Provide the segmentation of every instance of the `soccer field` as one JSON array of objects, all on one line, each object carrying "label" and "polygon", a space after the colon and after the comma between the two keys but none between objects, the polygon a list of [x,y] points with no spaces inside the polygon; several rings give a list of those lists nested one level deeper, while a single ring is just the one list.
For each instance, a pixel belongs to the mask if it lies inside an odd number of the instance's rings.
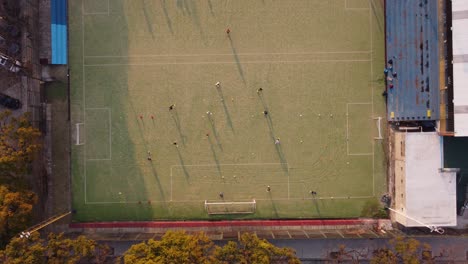
[{"label": "soccer field", "polygon": [[[225,219],[342,218],[370,216],[378,209],[378,199],[385,190],[384,121],[379,122],[378,117],[385,117],[382,76],[384,54],[383,1],[375,0],[78,0],[69,2],[69,23],[71,84],[72,142],[72,172],[74,221],[185,219]],[[218,204],[212,208],[225,214],[210,215],[205,208],[205,201]],[[236,203],[255,201],[255,209],[248,208]],[[384,139],[379,139],[379,126]]]}]

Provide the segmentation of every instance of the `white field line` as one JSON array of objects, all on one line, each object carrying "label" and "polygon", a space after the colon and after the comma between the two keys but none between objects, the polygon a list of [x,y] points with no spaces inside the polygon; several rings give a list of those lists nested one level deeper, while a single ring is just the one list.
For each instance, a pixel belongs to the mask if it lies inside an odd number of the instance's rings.
[{"label": "white field line", "polygon": [[[86,94],[85,89],[86,91],[85,79],[86,81],[85,74],[85,26],[84,19],[85,15],[91,15],[104,14],[109,15],[110,11],[110,0],[107,0],[107,12],[99,12],[85,13],[84,0],[81,5],[82,11],[81,19],[82,33],[82,84],[83,96],[83,124],[86,124],[86,110],[102,110],[102,108],[86,108]],[[87,163],[86,154],[86,144],[84,144],[83,158],[84,162],[84,198],[85,204],[88,204],[87,197],[87,170],[86,161]],[[112,127],[111,126],[111,113],[110,108],[106,108],[109,112],[109,159],[89,159],[90,161],[107,160],[111,160],[112,147],[111,140]]]},{"label": "white field line", "polygon": [[374,150],[373,149],[371,153],[350,153],[349,148],[349,138],[350,140],[349,133],[349,105],[373,105],[373,103],[361,102],[358,102],[354,103],[347,103],[346,106],[346,143],[347,155],[350,156],[357,156],[372,155],[374,154]]},{"label": "white field line", "polygon": [[[86,15],[109,15],[110,13],[110,0],[107,0],[107,11],[101,12],[85,12],[84,6],[84,2],[83,5],[83,10],[82,14],[83,16]],[[93,0],[96,1],[100,1],[98,0]]]},{"label": "white field line", "polygon": [[[285,164],[287,165],[289,163],[225,163],[223,164],[219,164],[219,167],[220,166],[255,166],[274,165],[281,165]],[[171,165],[171,168],[176,167],[216,167],[218,164],[191,164],[187,165]]]},{"label": "white field line", "polygon": [[[170,190],[170,201],[173,202],[173,168],[176,167],[209,167],[228,166],[271,166],[275,165],[277,166],[281,166],[285,164],[288,166],[288,171],[289,171],[289,167],[288,163],[236,163],[226,163],[222,164],[199,164],[179,165],[171,165],[170,170],[171,183]],[[288,199],[289,197],[289,185],[290,187],[289,180],[289,172],[288,174]]]},{"label": "white field line", "polygon": [[[120,55],[88,55],[84,57],[89,58],[131,58],[136,57],[134,58],[147,57],[188,57],[211,56],[226,56],[231,57],[234,55],[231,53],[220,53],[216,54],[152,54],[132,55],[128,56]],[[372,51],[317,51],[315,52],[287,52],[265,53],[239,53],[236,55],[240,56],[261,55],[300,55],[323,54],[368,54]]]},{"label": "white field line", "polygon": [[[370,9],[371,8],[356,8],[348,7],[348,0],[343,0],[345,1],[344,6],[345,4],[345,10],[354,11],[366,11]],[[368,1],[372,1],[374,0],[370,0]]]},{"label": "white field line", "polygon": [[[82,0],[82,17],[81,15],[82,36],[82,79],[83,105],[83,123],[86,123],[86,104],[85,83],[85,65],[84,67],[85,59],[85,51],[84,53],[85,45],[85,39],[84,18],[84,11],[85,13],[84,4],[84,0]],[[83,156],[84,166],[84,201],[86,205],[87,203],[87,180],[86,151],[86,143],[84,146]]]},{"label": "white field line", "polygon": [[[272,199],[275,201],[285,201],[289,200],[293,201],[302,200],[302,201],[307,200],[338,200],[361,199],[366,199],[375,197],[373,196],[326,196],[328,197],[324,197],[308,198],[307,199],[301,198],[284,198]],[[143,201],[115,201],[113,202],[89,202],[86,204],[137,204]],[[171,201],[171,203],[203,203],[207,200],[203,199],[198,200],[192,199],[190,200],[183,200]],[[151,203],[167,203],[167,201],[155,201],[151,200]],[[254,200],[259,201],[271,201],[271,199],[257,199],[257,198]]]},{"label": "white field line", "polygon": [[[151,63],[121,63],[99,64],[87,64],[83,66],[92,67],[115,66],[144,66],[165,65],[196,65],[219,64],[238,64],[234,61],[227,61],[221,62],[223,61],[213,62],[207,61],[205,62],[173,62]],[[276,60],[252,61],[243,61],[242,64],[253,64],[276,63],[309,63],[313,62],[318,63],[341,62],[368,62],[371,60],[365,59],[361,60],[290,60],[292,61],[284,60],[280,60],[274,61]]]},{"label": "white field line", "polygon": [[[91,64],[85,65],[84,62],[85,57],[90,58],[120,58],[143,57],[184,57],[207,56],[232,56],[232,54],[180,54],[176,55],[172,54],[154,54],[142,55],[124,56],[104,55],[84,56],[84,15],[98,15],[105,14],[110,15],[109,0],[108,1],[108,8],[107,12],[96,12],[88,13],[84,12],[84,5],[82,1],[82,59],[83,63],[82,67],[83,75],[83,94],[84,108],[86,107],[85,96],[85,66],[93,67],[110,66],[135,66],[156,65],[179,64],[233,64],[237,62],[209,62],[187,63],[155,63],[149,64],[145,63],[139,64]],[[371,45],[371,51],[334,51],[286,53],[244,53],[238,54],[239,56],[248,55],[267,55],[322,54],[350,54],[354,53],[359,54],[370,53],[371,58],[368,60],[313,60],[291,61],[262,61],[242,62],[251,64],[258,63],[296,63],[319,62],[371,62],[371,80],[373,75],[372,61],[373,45],[372,18],[370,13]],[[349,137],[349,131],[348,106],[358,104],[371,104],[373,113],[373,88],[372,91],[372,103],[348,103],[347,106],[347,154],[352,156],[355,155],[372,155],[373,171],[373,196],[367,196],[333,197],[323,197],[311,198],[311,200],[316,199],[322,200],[329,199],[362,199],[374,197],[375,193],[374,166],[374,144],[372,145],[373,149],[373,153],[358,153],[350,154],[348,141]],[[84,152],[85,159],[84,184],[85,198],[85,204],[120,204],[137,203],[140,201],[108,202],[87,202],[86,193],[86,148]],[[184,203],[191,202],[200,202],[193,200],[186,200],[172,201],[172,168],[186,166],[219,166],[215,164],[211,165],[175,165],[171,166],[171,202],[180,202]],[[285,163],[244,163],[242,164],[220,164],[220,166],[235,166],[239,165],[246,166],[251,165],[255,166],[264,165],[280,165]],[[345,0],[345,10],[372,10],[369,8],[347,8],[347,0]],[[301,200],[304,198],[289,198],[289,174],[288,177],[288,199],[274,199],[277,200]],[[91,160],[108,160],[106,159],[88,159]],[[156,203],[167,201],[151,201]],[[111,124],[109,124],[110,132],[111,136]],[[269,200],[267,199],[256,199],[259,200]],[[109,109],[109,116],[111,115]],[[111,123],[111,117],[109,119]]]},{"label": "white field line", "polygon": [[111,108],[107,107],[102,107],[98,108],[85,108],[85,111],[103,111],[103,110],[108,112],[108,116],[109,134],[108,136],[109,140],[109,151],[108,158],[90,159],[85,159],[88,160],[95,160],[93,161],[100,160],[112,160],[112,123]]},{"label": "white field line", "polygon": [[[374,92],[373,77],[374,79],[373,72],[373,39],[372,14],[372,5],[370,1],[374,1],[373,0],[369,0],[369,18],[370,40],[370,67],[371,99],[372,104],[371,106],[371,110],[372,118],[374,115]],[[372,159],[372,195],[375,196],[375,159],[374,155],[375,151],[375,140],[372,140],[372,154],[373,152]]]}]

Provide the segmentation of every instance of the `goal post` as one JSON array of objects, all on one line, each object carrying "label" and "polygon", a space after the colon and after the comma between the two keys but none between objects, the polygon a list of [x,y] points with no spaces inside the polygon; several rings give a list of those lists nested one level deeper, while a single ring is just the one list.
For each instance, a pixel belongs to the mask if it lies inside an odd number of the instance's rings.
[{"label": "goal post", "polygon": [[84,141],[85,134],[84,127],[84,123],[76,123],[75,126],[75,130],[74,137],[75,145],[83,145],[85,140]]},{"label": "goal post", "polygon": [[212,202],[205,200],[205,209],[208,214],[211,215],[244,214],[251,214],[255,213],[256,209],[256,201],[254,198],[252,201],[238,202]]},{"label": "goal post", "polygon": [[381,131],[381,123],[382,117],[376,117],[372,119],[376,120],[376,123],[378,131],[378,137],[374,137],[374,139],[378,140],[382,140],[383,139]]}]

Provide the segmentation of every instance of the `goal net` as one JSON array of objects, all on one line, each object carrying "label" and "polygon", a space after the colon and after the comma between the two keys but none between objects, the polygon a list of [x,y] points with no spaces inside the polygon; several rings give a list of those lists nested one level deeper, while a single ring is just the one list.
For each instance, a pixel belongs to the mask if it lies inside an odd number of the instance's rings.
[{"label": "goal net", "polygon": [[250,214],[255,213],[256,207],[256,202],[255,200],[244,202],[210,202],[205,200],[205,209],[209,215],[232,214]]}]

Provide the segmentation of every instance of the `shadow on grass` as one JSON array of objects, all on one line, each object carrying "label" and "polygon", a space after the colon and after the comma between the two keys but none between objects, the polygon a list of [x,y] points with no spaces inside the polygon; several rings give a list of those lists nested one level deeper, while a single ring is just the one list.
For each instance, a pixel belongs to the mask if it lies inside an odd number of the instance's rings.
[{"label": "shadow on grass", "polygon": [[219,160],[214,148],[214,145],[210,137],[208,137],[208,139],[210,146],[211,152],[212,150],[213,157],[215,161],[219,175],[220,176],[222,176],[221,169],[219,162]]},{"label": "shadow on grass", "polygon": [[199,0],[177,0],[176,3],[177,7],[185,14],[189,15],[192,19],[193,22],[198,29],[199,29],[202,39],[204,39],[204,33],[201,24],[197,9],[196,4]]},{"label": "shadow on grass", "polygon": [[145,20],[148,30],[151,35],[152,39],[154,40],[155,38],[151,21],[150,20],[148,12],[148,8],[146,8],[145,0],[141,0],[142,2],[142,7]]},{"label": "shadow on grass", "polygon": [[[273,122],[271,118],[271,113],[268,108],[268,107],[265,102],[263,97],[261,93],[259,96],[264,110],[268,111],[268,115],[264,115],[267,122],[269,129],[269,133],[273,144],[278,137],[275,134]],[[278,156],[280,160],[281,166],[286,175],[289,173],[288,165],[285,156],[280,143],[280,144],[275,144],[275,148]]]},{"label": "shadow on grass", "polygon": [[182,156],[179,148],[177,146],[176,149],[180,162],[180,164],[183,170],[186,180],[189,180],[190,176],[187,170],[186,171],[186,166],[184,160]]},{"label": "shadow on grass", "polygon": [[322,218],[321,212],[320,209],[320,204],[319,206],[318,199],[317,200],[316,195],[314,195],[312,199],[312,203],[314,204],[315,210],[317,214],[320,217],[318,218]]},{"label": "shadow on grass", "polygon": [[162,199],[162,204],[163,202],[164,207],[168,207],[166,205],[166,200],[163,188],[160,182],[158,173],[157,172],[154,166],[152,161],[149,161],[153,175],[155,178],[157,182],[159,191]]},{"label": "shadow on grass", "polygon": [[227,122],[232,131],[234,132],[234,128],[233,126],[231,117],[229,111],[225,102],[225,100],[223,92],[221,87],[216,89],[218,90],[217,91],[221,101],[223,105],[224,110],[226,115]]},{"label": "shadow on grass", "polygon": [[171,116],[177,129],[180,139],[183,145],[184,147],[185,145],[185,137],[182,132],[181,126],[180,125],[179,116],[177,110],[178,109],[174,109],[170,111]]},{"label": "shadow on grass", "polygon": [[277,208],[272,198],[272,196],[271,192],[272,191],[268,192],[269,197],[273,211],[274,215],[275,218],[279,218],[279,214],[278,213]]},{"label": "shadow on grass", "polygon": [[165,17],[166,23],[172,35],[174,34],[172,26],[172,22],[168,13],[166,4],[166,0],[161,0],[161,4],[163,12]]},{"label": "shadow on grass", "polygon": [[213,8],[211,0],[207,0],[211,15],[214,15]]},{"label": "shadow on grass", "polygon": [[236,49],[234,46],[233,40],[232,39],[230,35],[228,35],[228,37],[232,51],[234,58],[236,63],[237,69],[242,80],[244,85],[246,85],[246,82],[244,72],[242,68],[238,54]]},{"label": "shadow on grass", "polygon": [[214,124],[214,120],[212,119],[211,115],[208,114],[207,117],[208,121],[210,124],[213,135],[215,138],[217,145],[220,149],[222,152],[223,150],[223,148],[221,143],[219,139],[219,136]]},{"label": "shadow on grass", "polygon": [[384,16],[381,14],[380,16],[378,10],[384,10],[383,3],[378,1],[369,1],[371,6],[371,8],[377,22],[378,27],[380,32],[383,32],[384,30],[384,25],[383,27],[384,21],[383,23]]},{"label": "shadow on grass", "polygon": [[[162,199],[163,199],[163,203],[166,208],[166,201],[164,191],[160,182],[159,176],[152,162],[150,162],[152,173],[157,182],[159,191]],[[149,146],[149,142],[145,139],[144,134],[142,127],[143,125],[143,129],[145,127],[145,123],[144,120],[138,117],[138,130],[140,137],[146,146]],[[130,100],[130,106],[135,115],[134,106],[132,102]]]}]

